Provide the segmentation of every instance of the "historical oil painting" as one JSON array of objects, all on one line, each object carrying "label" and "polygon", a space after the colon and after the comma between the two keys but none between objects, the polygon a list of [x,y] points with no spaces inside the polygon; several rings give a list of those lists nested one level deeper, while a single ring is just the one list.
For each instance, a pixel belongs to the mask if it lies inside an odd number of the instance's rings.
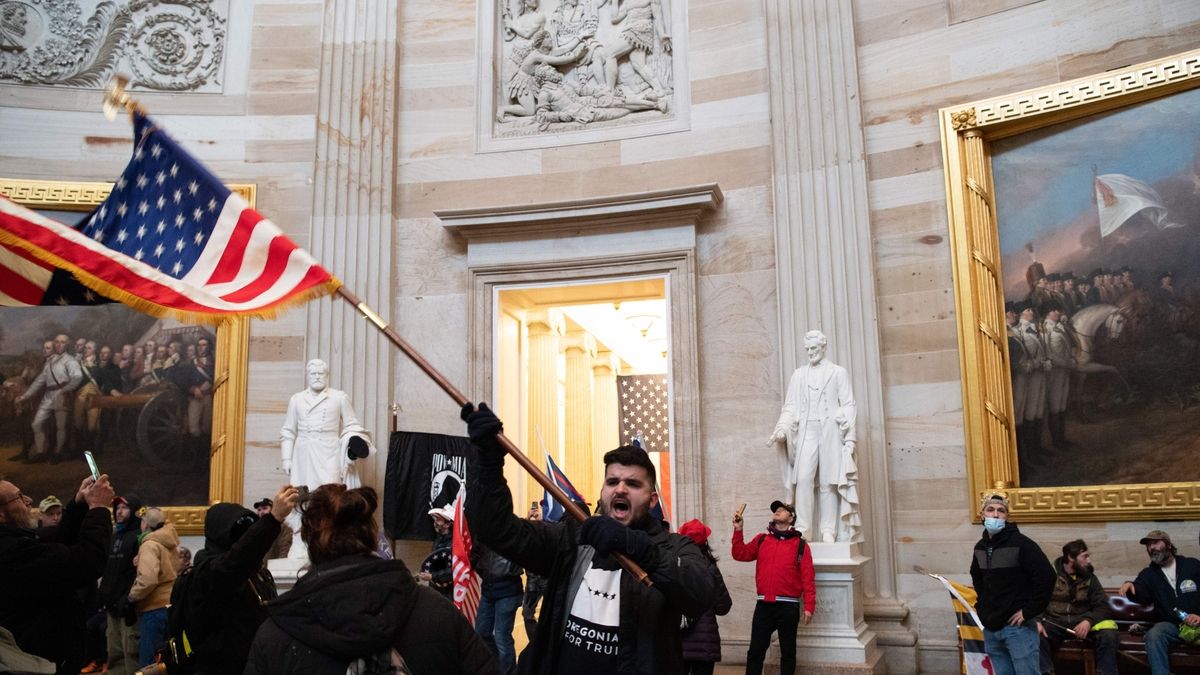
[{"label": "historical oil painting", "polygon": [[1002,261],[1005,305],[1021,487],[1035,487],[1200,481],[1200,436],[1195,431],[1200,415],[1200,113],[1200,88],[995,141],[991,146]]}]

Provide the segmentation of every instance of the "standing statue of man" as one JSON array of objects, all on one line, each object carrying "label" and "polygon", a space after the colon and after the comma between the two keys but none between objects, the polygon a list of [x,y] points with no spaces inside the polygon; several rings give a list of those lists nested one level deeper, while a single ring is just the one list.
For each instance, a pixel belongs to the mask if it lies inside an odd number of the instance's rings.
[{"label": "standing statue of man", "polygon": [[[828,339],[822,332],[814,330],[805,334],[804,341],[808,363],[795,370],[790,379],[784,404],[768,445],[777,448],[786,444],[786,454],[783,459],[785,489],[794,490],[797,528],[813,541],[862,541],[857,492],[857,468],[854,453],[856,442],[856,407],[847,370],[824,359]],[[814,490],[819,491],[820,497],[817,513],[820,538],[814,537]]]},{"label": "standing statue of man", "polygon": [[[353,462],[375,453],[369,434],[361,424],[345,392],[328,387],[329,366],[322,360],[313,358],[306,366],[308,388],[291,396],[281,435],[282,469],[290,475],[290,484],[315,490],[318,486],[331,483],[345,484],[350,488],[361,487],[361,482]],[[295,534],[288,558],[307,559],[307,549],[300,537],[300,513],[295,509],[286,521]]]}]

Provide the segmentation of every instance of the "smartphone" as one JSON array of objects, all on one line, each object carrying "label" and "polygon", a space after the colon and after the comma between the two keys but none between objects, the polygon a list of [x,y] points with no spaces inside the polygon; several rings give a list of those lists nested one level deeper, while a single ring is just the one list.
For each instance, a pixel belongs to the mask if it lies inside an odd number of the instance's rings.
[{"label": "smartphone", "polygon": [[738,509],[736,514],[738,518],[741,518],[747,505],[746,503],[742,503]]},{"label": "smartphone", "polygon": [[85,451],[84,456],[90,470],[93,480],[98,480],[101,475],[98,469],[93,453],[89,451]]}]

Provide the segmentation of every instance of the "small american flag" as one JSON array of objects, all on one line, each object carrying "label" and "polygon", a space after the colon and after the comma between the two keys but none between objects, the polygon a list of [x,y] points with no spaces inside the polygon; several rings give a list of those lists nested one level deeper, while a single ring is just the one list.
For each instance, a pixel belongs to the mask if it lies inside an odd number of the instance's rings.
[{"label": "small american flag", "polygon": [[310,256],[200,164],[146,116],[134,114],[134,155],[106,200],[75,229],[0,198],[0,242],[29,253],[37,259],[74,273],[82,284],[104,295],[156,315],[171,313],[183,318],[214,321],[236,314],[270,316],[291,305],[335,290],[340,283]]},{"label": "small american flag", "polygon": [[481,580],[479,574],[475,572],[470,560],[472,541],[463,506],[465,499],[465,488],[461,488],[456,499],[452,538],[452,560],[453,600],[455,605],[472,626],[475,623],[481,592]]},{"label": "small american flag", "polygon": [[665,375],[648,375],[619,376],[617,380],[620,411],[620,435],[622,444],[632,444],[636,438],[642,441],[641,447],[648,452],[667,452],[669,448],[669,393]]}]

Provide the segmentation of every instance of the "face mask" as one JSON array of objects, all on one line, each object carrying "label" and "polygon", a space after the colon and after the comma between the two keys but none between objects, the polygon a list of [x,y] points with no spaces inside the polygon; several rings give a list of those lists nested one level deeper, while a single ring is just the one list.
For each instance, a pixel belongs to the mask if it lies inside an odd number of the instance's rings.
[{"label": "face mask", "polygon": [[1006,520],[992,517],[985,517],[983,522],[985,530],[990,534],[997,534],[1005,528],[1006,524]]}]

